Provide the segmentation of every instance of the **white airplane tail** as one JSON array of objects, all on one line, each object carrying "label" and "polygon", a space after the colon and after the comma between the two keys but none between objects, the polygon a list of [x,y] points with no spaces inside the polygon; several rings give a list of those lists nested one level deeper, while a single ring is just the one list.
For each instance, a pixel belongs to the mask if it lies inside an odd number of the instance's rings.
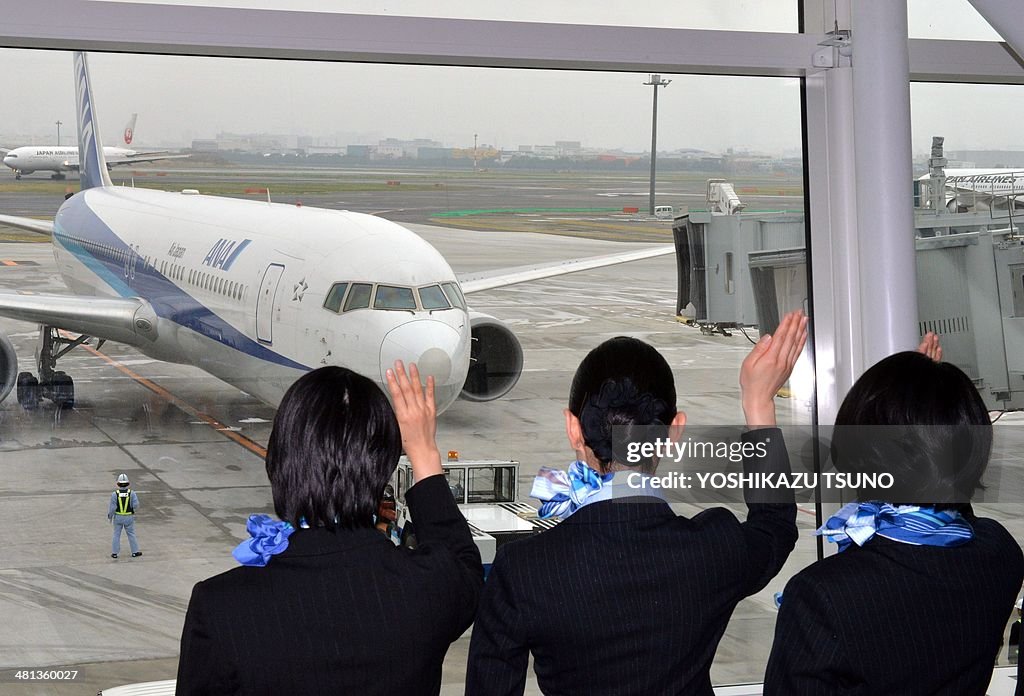
[{"label": "white airplane tail", "polygon": [[123,133],[123,141],[126,146],[130,146],[132,143],[134,132],[138,113],[133,113],[130,120],[126,126]]},{"label": "white airplane tail", "polygon": [[80,177],[81,190],[103,186],[112,186],[106,163],[92,94],[86,54],[82,52],[74,52],[74,59]]}]

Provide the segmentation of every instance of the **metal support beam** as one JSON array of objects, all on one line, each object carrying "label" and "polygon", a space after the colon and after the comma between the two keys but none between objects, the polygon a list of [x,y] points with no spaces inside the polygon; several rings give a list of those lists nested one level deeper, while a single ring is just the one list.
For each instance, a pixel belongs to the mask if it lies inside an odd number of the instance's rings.
[{"label": "metal support beam", "polygon": [[686,73],[801,77],[820,36],[796,34],[454,19],[147,4],[82,0],[38,0],[6,3],[0,28],[0,46],[9,47],[336,61],[622,71],[644,73]]},{"label": "metal support beam", "polygon": [[906,0],[856,0],[852,5],[853,57],[853,122],[856,186],[858,275],[855,282],[860,291],[861,319],[859,329],[864,368],[893,353],[915,347],[917,343],[917,315],[911,141]]},{"label": "metal support beam", "polygon": [[1008,46],[1014,51],[1018,59],[1024,58],[1024,26],[1021,22],[1022,18],[1022,7],[1019,0],[969,0],[979,13],[1005,41]]}]

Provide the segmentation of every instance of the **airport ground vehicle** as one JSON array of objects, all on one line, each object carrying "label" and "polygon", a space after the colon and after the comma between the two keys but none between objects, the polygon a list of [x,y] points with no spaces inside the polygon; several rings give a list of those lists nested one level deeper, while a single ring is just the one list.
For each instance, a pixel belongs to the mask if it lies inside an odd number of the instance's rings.
[{"label": "airport ground vehicle", "polygon": [[[518,500],[519,462],[510,460],[473,460],[459,461],[457,452],[449,452],[449,460],[443,464],[448,484],[470,526],[475,542],[480,550],[485,571],[489,569],[498,548],[509,541],[531,535],[558,524],[554,519],[540,519],[534,507]],[[396,544],[415,546],[415,524],[405,503],[405,494],[413,484],[411,465],[403,455],[392,480],[396,501],[397,521],[393,528],[391,535]]]}]

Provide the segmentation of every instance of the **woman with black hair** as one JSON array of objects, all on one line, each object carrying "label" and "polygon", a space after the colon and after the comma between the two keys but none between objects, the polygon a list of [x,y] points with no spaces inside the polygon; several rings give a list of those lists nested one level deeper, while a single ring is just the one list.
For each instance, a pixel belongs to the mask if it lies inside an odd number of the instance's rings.
[{"label": "woman with black hair", "polygon": [[[182,632],[177,694],[439,694],[442,662],[450,644],[471,624],[482,583],[481,559],[466,522],[446,485],[436,444],[433,380],[429,377],[425,393],[414,364],[407,375],[400,362],[386,374],[395,410],[374,382],[342,367],[323,367],[304,375],[287,391],[276,414],[265,460],[278,522],[260,514],[249,517],[250,538],[233,552],[243,565],[195,585]],[[405,497],[416,520],[418,549],[399,549],[375,528],[375,513],[404,446],[416,481]],[[400,660],[394,653],[397,636],[403,641]]]},{"label": "woman with black hair", "polygon": [[[711,508],[691,518],[678,516],[647,482],[658,463],[653,457],[630,467],[626,441],[641,442],[681,428],[687,419],[677,408],[673,374],[667,362],[653,347],[635,338],[618,337],[602,343],[583,360],[574,377],[565,414],[567,436],[577,458],[567,472],[541,471],[532,494],[546,500],[541,514],[562,516],[563,522],[548,531],[500,547],[486,585],[471,639],[466,694],[496,696],[523,694],[530,653],[541,691],[551,694],[712,694],[709,671],[719,641],[738,601],[764,587],[779,571],[795,544],[797,532],[792,491],[779,502],[748,502],[748,518],[742,523],[725,508]],[[775,426],[774,396],[790,374],[806,340],[806,319],[798,311],[785,316],[774,336],[764,335],[740,368],[742,402],[748,425],[757,429],[744,433],[743,441],[764,447],[766,456],[746,460],[743,467],[749,472],[788,473],[789,463],[781,433]]]},{"label": "woman with black hair", "polygon": [[999,522],[975,516],[969,502],[988,464],[992,443],[992,426],[985,406],[970,378],[954,365],[939,362],[938,339],[930,333],[918,352],[902,352],[884,359],[866,371],[847,394],[837,415],[832,447],[834,465],[842,472],[891,474],[894,485],[890,490],[860,490],[857,501],[843,508],[817,532],[838,543],[839,552],[809,566],[791,578],[783,593],[764,689],[765,695],[856,694],[939,694],[963,696],[986,693],[1009,611],[1024,576],[1024,557],[1019,546]]}]

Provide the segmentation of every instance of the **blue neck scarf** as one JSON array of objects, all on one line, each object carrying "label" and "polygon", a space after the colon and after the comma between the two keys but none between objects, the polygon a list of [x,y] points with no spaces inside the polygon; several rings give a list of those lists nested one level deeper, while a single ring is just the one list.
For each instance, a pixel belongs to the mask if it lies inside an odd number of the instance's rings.
[{"label": "blue neck scarf", "polygon": [[577,460],[565,471],[542,467],[534,481],[530,496],[541,500],[542,504],[538,513],[540,518],[545,519],[552,517],[567,517],[586,504],[606,486],[613,479],[614,473],[600,474],[583,462]]},{"label": "blue neck scarf", "polygon": [[262,567],[266,566],[272,556],[280,553],[287,549],[289,536],[296,530],[289,522],[274,520],[269,515],[257,514],[249,516],[247,523],[247,530],[252,538],[242,542],[233,550],[232,555],[242,565]]},{"label": "blue neck scarf", "polygon": [[839,552],[845,551],[854,543],[861,547],[875,535],[905,544],[949,547],[954,547],[969,543],[974,534],[970,524],[958,512],[950,510],[936,511],[933,507],[905,506],[895,507],[888,503],[871,501],[849,503],[827,520],[815,533],[837,543]]}]

